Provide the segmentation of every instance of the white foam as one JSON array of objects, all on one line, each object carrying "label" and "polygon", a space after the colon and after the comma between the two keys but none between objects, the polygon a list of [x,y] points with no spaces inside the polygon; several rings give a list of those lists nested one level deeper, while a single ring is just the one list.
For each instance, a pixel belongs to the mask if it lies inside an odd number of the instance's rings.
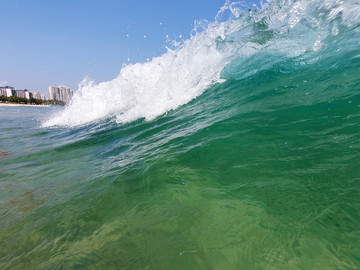
[{"label": "white foam", "polygon": [[202,32],[185,41],[180,48],[173,50],[169,49],[167,53],[148,62],[128,65],[122,68],[119,75],[111,81],[96,84],[90,80],[86,80],[81,83],[78,90],[75,94],[70,105],[60,113],[43,124],[47,126],[60,125],[71,126],[80,125],[115,115],[118,122],[126,122],[141,118],[151,119],[188,102],[199,95],[212,84],[220,81],[220,72],[227,63],[227,54],[219,52],[216,48],[215,40],[207,32]]}]

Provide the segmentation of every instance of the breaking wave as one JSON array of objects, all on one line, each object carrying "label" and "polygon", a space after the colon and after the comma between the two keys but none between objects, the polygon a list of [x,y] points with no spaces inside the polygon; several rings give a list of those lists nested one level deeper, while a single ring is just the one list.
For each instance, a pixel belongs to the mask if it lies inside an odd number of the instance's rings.
[{"label": "breaking wave", "polygon": [[211,86],[217,83],[221,83],[230,78],[239,80],[254,75],[260,71],[278,66],[284,72],[289,69],[300,68],[335,55],[339,55],[357,47],[359,43],[360,5],[359,1],[339,1],[335,0],[319,1],[301,0],[303,1],[270,1],[258,7],[244,2],[228,2],[220,9],[213,22],[196,22],[190,38],[177,47],[170,49],[164,54],[148,62],[124,65],[116,79],[98,84],[90,80],[85,80],[79,84],[79,88],[69,106],[43,123],[43,126],[77,126],[112,117],[121,124],[141,118],[151,120],[192,100],[200,95]]}]

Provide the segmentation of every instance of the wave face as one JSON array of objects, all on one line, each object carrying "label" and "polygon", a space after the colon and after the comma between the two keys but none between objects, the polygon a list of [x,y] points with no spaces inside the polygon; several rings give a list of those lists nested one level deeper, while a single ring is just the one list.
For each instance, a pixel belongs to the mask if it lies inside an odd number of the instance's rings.
[{"label": "wave face", "polygon": [[133,121],[140,118],[151,120],[196,98],[212,85],[228,78],[242,79],[288,61],[289,65],[282,68],[295,68],[312,64],[324,58],[331,58],[352,49],[358,45],[358,28],[360,9],[357,1],[271,1],[260,9],[242,2],[225,4],[218,13],[215,22],[206,24],[196,24],[192,37],[184,42],[181,46],[153,59],[149,62],[124,66],[117,77],[111,81],[96,84],[91,81],[83,81],[69,106],[59,115],[47,121],[43,126],[76,126],[115,116],[117,122],[122,123]]},{"label": "wave face", "polygon": [[[125,66],[114,80],[97,84],[83,81],[70,106],[63,108],[0,107],[0,229],[0,269],[255,269],[360,269],[359,253],[360,203],[360,72],[360,1],[271,1],[260,8],[244,3],[225,3],[212,23],[197,23],[191,37],[180,46],[148,62]],[[53,117],[43,120],[43,116],[51,113]]]}]

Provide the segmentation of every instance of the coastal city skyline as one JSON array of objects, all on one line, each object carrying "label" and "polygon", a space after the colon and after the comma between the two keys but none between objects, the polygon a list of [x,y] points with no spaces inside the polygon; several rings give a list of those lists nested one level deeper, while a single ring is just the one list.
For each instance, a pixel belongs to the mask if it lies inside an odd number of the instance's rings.
[{"label": "coastal city skyline", "polygon": [[47,96],[36,91],[33,91],[26,89],[21,90],[16,88],[12,86],[0,86],[0,96],[9,97],[15,97],[28,99],[49,100],[54,100],[63,102],[67,104],[70,102],[73,95],[73,92],[69,87],[65,86],[49,86],[48,89],[48,97],[45,97]]}]

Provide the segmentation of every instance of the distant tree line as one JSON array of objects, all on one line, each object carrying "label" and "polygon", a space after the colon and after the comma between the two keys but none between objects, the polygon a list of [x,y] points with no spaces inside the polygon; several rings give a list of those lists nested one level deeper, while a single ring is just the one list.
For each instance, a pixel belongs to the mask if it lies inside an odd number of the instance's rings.
[{"label": "distant tree line", "polygon": [[65,104],[65,102],[56,100],[44,100],[32,98],[29,99],[20,97],[12,96],[10,97],[0,96],[0,102],[4,102],[15,103],[23,104],[40,105],[59,105],[64,106]]}]

